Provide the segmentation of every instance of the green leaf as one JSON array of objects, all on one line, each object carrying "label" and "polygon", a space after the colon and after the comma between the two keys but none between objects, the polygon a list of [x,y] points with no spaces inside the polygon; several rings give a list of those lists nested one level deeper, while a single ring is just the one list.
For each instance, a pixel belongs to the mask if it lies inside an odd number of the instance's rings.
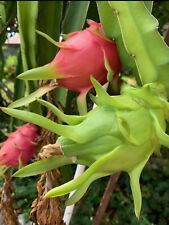
[{"label": "green leaf", "polygon": [[[25,93],[26,85],[25,86],[25,81],[17,79],[16,78],[14,85],[14,94],[13,101],[17,100],[23,97]],[[16,74],[20,74],[23,70],[22,65],[21,54],[20,50],[18,55],[17,62]],[[11,125],[11,132],[13,129],[13,127],[19,126],[23,123],[21,121],[15,118],[12,118],[11,116],[11,122],[10,127]]]},{"label": "green leaf", "polygon": [[57,155],[59,156],[53,156],[46,159],[35,162],[24,167],[19,170],[13,174],[13,177],[25,177],[32,176],[44,173],[51,170],[56,169],[60,167],[66,165],[74,163],[72,162],[74,161],[70,158],[65,157],[67,156],[61,156]]},{"label": "green leaf", "polygon": [[[6,22],[6,18],[5,5],[3,1],[1,1],[0,4],[0,29],[5,22]],[[2,24],[2,25],[1,26],[1,24]]]},{"label": "green leaf", "polygon": [[36,37],[35,30],[38,12],[38,1],[17,1],[17,13],[19,26],[19,30],[21,42],[21,50],[22,54],[23,66],[24,70],[28,70],[30,68],[34,68],[36,65],[36,56],[35,51]]},{"label": "green leaf", "polygon": [[[37,18],[38,14],[38,1],[17,1],[17,14],[19,29],[20,38],[21,42],[20,47],[21,45],[21,52],[23,68],[24,71],[36,67],[36,35],[35,31]],[[28,81],[29,82],[26,82],[28,94],[33,92],[37,89],[38,85],[36,81]],[[41,110],[35,101],[29,105],[29,110],[41,114]]]},{"label": "green leaf", "polygon": [[41,97],[48,92],[56,88],[58,86],[56,85],[46,85],[44,86],[39,88],[39,89],[27,96],[19,99],[11,103],[8,107],[11,108],[15,108],[20,107],[24,105],[26,105],[34,101],[38,98]]},{"label": "green leaf", "polygon": [[65,18],[63,22],[63,33],[67,33],[80,30],[83,28],[86,18],[88,9],[90,2],[91,1],[70,1],[69,4],[68,9],[67,9]]},{"label": "green leaf", "polygon": [[[38,4],[38,10],[37,29],[49,36],[54,40],[59,41],[61,30],[62,15],[63,9],[63,1],[49,1],[51,2],[45,1],[39,1]],[[48,41],[39,35],[37,35],[38,56],[37,63],[38,66],[42,66],[52,61],[56,54],[59,49]]]}]

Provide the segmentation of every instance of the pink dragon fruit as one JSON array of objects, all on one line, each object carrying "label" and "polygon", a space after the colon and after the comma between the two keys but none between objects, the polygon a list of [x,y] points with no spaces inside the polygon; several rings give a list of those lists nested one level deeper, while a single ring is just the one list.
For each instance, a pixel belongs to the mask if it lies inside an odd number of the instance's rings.
[{"label": "pink dragon fruit", "polygon": [[37,68],[29,70],[25,72],[17,77],[21,79],[35,80],[40,79],[44,80],[49,79],[57,79],[58,85],[68,89],[83,94],[81,93],[87,92],[93,87],[90,78],[92,76],[94,77],[102,84],[106,83],[107,79],[107,71],[105,67],[105,58],[106,58],[114,74],[117,75],[121,69],[121,65],[117,49],[115,42],[107,38],[106,37],[101,26],[101,24],[91,20],[87,22],[90,26],[82,31],[74,32],[69,34],[67,40],[57,44],[61,49],[56,55],[54,59],[48,64],[44,66]]},{"label": "pink dragon fruit", "polygon": [[[62,74],[64,75],[63,79],[58,79],[59,85],[67,88],[70,90],[77,92],[82,92],[87,89],[89,90],[93,87],[90,80],[90,76],[93,75],[102,85],[107,81],[106,77],[107,73],[104,63],[104,55],[106,56],[111,67],[116,75],[119,71],[121,66],[117,51],[116,44],[112,41],[106,38],[103,32],[100,24],[93,21],[89,23],[90,27],[80,32],[75,32],[71,33],[66,41],[61,43],[61,49],[51,63],[51,64],[55,66],[55,72],[58,74]],[[67,77],[68,79],[64,79]]]},{"label": "pink dragon fruit", "polygon": [[26,164],[32,157],[36,150],[36,143],[38,135],[38,127],[32,124],[26,124],[17,128],[17,130],[9,135],[8,139],[2,143],[0,153],[0,165],[3,165],[13,167],[17,167],[20,163],[22,164]]}]

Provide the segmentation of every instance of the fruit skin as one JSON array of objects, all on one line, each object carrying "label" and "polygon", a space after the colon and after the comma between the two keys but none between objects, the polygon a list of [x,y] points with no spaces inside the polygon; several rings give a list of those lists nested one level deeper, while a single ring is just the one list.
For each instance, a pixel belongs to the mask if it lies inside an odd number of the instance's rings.
[{"label": "fruit skin", "polygon": [[13,132],[9,135],[7,140],[2,143],[0,153],[0,165],[3,165],[11,167],[16,167],[20,165],[21,164],[27,164],[34,154],[36,150],[36,147],[37,143],[36,143],[38,135],[38,127],[32,124],[26,124],[19,127]]}]

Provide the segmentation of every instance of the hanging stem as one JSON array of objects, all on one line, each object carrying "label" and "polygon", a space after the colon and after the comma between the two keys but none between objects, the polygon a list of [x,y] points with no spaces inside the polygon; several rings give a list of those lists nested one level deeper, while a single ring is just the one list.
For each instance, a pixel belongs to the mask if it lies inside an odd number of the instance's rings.
[{"label": "hanging stem", "polygon": [[111,195],[113,192],[116,186],[116,184],[120,176],[120,172],[118,173],[114,173],[116,174],[111,175],[108,182],[104,193],[102,198],[100,202],[100,204],[96,212],[96,213],[95,217],[93,221],[93,225],[100,225],[102,218],[105,212],[109,202]]}]

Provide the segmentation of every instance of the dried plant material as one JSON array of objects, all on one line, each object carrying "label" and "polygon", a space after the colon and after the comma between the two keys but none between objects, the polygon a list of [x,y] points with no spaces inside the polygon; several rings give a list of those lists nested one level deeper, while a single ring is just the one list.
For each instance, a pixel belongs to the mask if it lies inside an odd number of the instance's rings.
[{"label": "dried plant material", "polygon": [[[37,183],[38,197],[33,201],[30,214],[30,218],[36,225],[40,224],[41,225],[64,225],[63,221],[62,220],[62,213],[61,209],[60,204],[61,203],[59,198],[47,199],[49,198],[44,198],[45,194],[50,190],[57,185],[57,181],[60,176],[60,174],[59,170],[53,170],[55,171],[45,173],[41,175],[40,179]],[[63,154],[61,150],[60,145],[57,143],[53,144],[50,144],[43,146],[38,156],[39,159],[43,159],[48,158],[55,155],[61,155]],[[50,136],[51,135],[47,132],[45,130],[43,134],[47,134],[45,135]],[[46,136],[43,140],[47,140]]]},{"label": "dried plant material", "polygon": [[[41,175],[41,177],[37,184],[38,195],[37,199],[35,199],[32,205],[32,209],[30,215],[31,220],[37,225],[39,224],[42,225],[64,225],[63,221],[62,220],[62,213],[60,205],[60,200],[59,198],[55,198],[51,199],[44,198],[44,196],[48,190],[50,190],[54,185],[55,184],[56,186],[56,181],[60,174],[58,171],[53,171],[55,172],[49,172],[45,174]],[[46,177],[46,182],[44,186],[43,184],[43,183]]]},{"label": "dried plant material", "polygon": [[13,200],[12,195],[13,191],[11,179],[10,175],[6,173],[4,176],[4,184],[1,190],[0,197],[0,209],[1,215],[4,225],[19,225],[16,213],[15,212],[13,206]]},{"label": "dried plant material", "polygon": [[63,153],[61,149],[60,144],[56,142],[55,144],[51,144],[45,145],[46,146],[42,147],[42,151],[40,152],[38,156],[39,156],[40,159],[43,159],[48,158],[52,156],[59,155],[63,155]]},{"label": "dried plant material", "polygon": [[[42,174],[38,182],[37,183],[37,187],[38,195],[36,199],[33,202],[31,207],[30,218],[34,223],[36,225],[64,225],[63,221],[62,220],[62,213],[61,209],[60,204],[61,203],[59,198],[55,198],[51,199],[44,198],[45,194],[51,189],[57,185],[57,181],[60,176],[60,174],[59,170],[54,170],[56,171],[49,172]],[[46,129],[42,129],[40,138],[39,143],[42,147],[38,155],[38,160],[40,160],[51,157],[52,156],[58,155],[62,155],[63,154],[59,144],[54,142],[56,142],[56,134],[52,133]],[[54,114],[49,110],[46,117],[52,119],[53,121],[57,119],[56,118]],[[51,93],[48,93],[47,96],[49,102],[53,101]],[[43,81],[43,82],[48,83],[50,82],[48,81]],[[41,83],[40,86],[44,84],[45,83]]]}]

